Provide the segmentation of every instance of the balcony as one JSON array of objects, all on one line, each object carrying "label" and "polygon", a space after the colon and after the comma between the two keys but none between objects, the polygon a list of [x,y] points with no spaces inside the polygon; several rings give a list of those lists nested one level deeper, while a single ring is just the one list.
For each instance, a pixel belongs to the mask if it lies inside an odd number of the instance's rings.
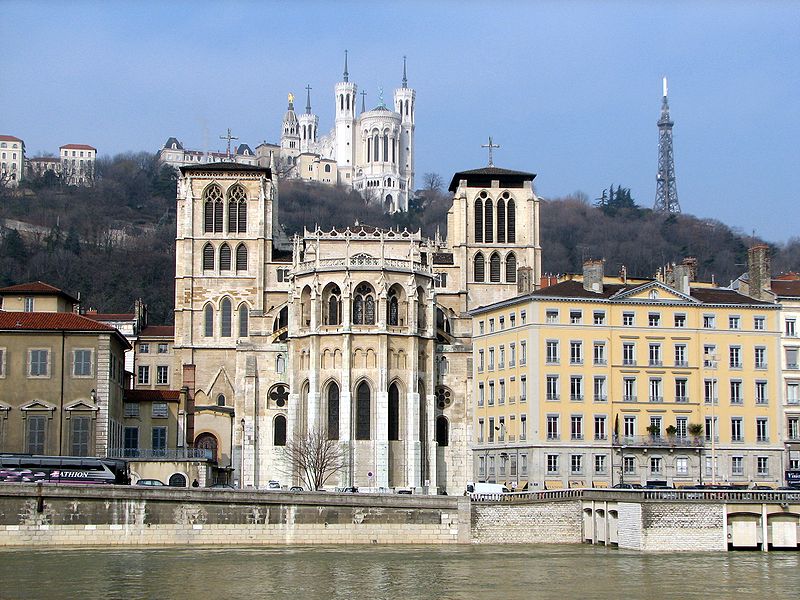
[{"label": "balcony", "polygon": [[649,398],[649,402],[654,403],[663,403],[663,396],[650,396]]},{"label": "balcony", "polygon": [[607,395],[595,394],[593,398],[595,402],[606,402],[607,400]]},{"label": "balcony", "polygon": [[652,367],[662,367],[663,365],[663,361],[659,360],[651,359],[649,362],[649,366]]},{"label": "balcony", "polygon": [[659,447],[668,448],[672,447],[689,448],[700,448],[704,447],[704,442],[702,438],[698,437],[672,436],[653,435],[639,436],[624,436],[614,435],[612,439],[612,445],[617,446],[640,447],[644,448],[655,447]]},{"label": "balcony", "polygon": [[603,366],[607,365],[607,363],[606,359],[602,358],[595,358],[593,364],[596,366]]},{"label": "balcony", "polygon": [[623,366],[636,366],[636,360],[631,358],[627,358],[623,359]]},{"label": "balcony", "polygon": [[153,460],[160,461],[200,459],[205,460],[214,460],[213,452],[209,449],[189,448],[155,449],[119,448],[111,448],[108,452],[108,458],[123,458],[135,460]]},{"label": "balcony", "polygon": [[799,367],[797,363],[787,363],[786,368],[788,370],[796,370],[800,369],[800,365]]},{"label": "balcony", "polygon": [[679,368],[688,368],[689,365],[688,361],[682,360],[676,360],[674,363],[674,367]]},{"label": "balcony", "polygon": [[570,400],[574,402],[582,402],[584,398],[582,394],[571,394],[570,396]]},{"label": "balcony", "polygon": [[688,396],[676,396],[675,398],[675,402],[678,403],[687,403],[690,401],[689,400]]},{"label": "balcony", "polygon": [[623,402],[637,402],[637,396],[633,395],[624,395],[623,398]]}]

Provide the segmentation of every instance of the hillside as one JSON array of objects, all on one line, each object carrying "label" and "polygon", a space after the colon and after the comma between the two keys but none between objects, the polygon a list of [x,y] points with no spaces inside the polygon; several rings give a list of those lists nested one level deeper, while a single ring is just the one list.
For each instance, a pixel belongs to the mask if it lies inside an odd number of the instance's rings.
[{"label": "hillside", "polygon": [[[135,298],[142,297],[148,305],[152,322],[171,323],[174,298],[175,174],[168,168],[159,169],[153,154],[139,153],[98,160],[96,185],[92,188],[66,188],[55,178],[29,181],[17,192],[0,188],[0,219],[24,222],[20,230],[3,228],[0,232],[0,286],[39,279],[82,297],[83,306],[110,312],[131,312]],[[726,283],[745,270],[746,250],[753,240],[717,221],[698,219],[690,215],[662,215],[637,207],[629,197],[624,205],[597,207],[578,197],[542,201],[541,232],[545,273],[578,272],[585,258],[606,258],[606,273],[616,273],[624,263],[629,275],[651,275],[664,264],[694,255],[699,260],[699,277]],[[357,193],[341,188],[287,180],[280,183],[280,221],[290,236],[303,228],[345,226],[358,222],[385,227],[421,228],[425,235],[433,237],[438,227],[443,238],[446,234],[446,216],[450,201],[437,176],[427,173],[423,178],[428,187],[417,192],[409,214],[385,215],[378,207],[367,205]],[[800,238],[784,245],[771,245],[773,272],[800,270]]]}]

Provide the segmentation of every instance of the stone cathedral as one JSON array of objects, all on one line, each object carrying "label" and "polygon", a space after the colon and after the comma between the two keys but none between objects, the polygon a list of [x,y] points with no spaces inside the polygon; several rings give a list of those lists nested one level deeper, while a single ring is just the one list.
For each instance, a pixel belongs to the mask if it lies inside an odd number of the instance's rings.
[{"label": "stone cathedral", "polygon": [[491,167],[456,173],[449,188],[453,195],[446,240],[429,240],[414,232],[355,225],[342,229],[305,231],[288,244],[278,225],[279,197],[276,175],[268,168],[231,163],[182,166],[177,199],[175,362],[190,398],[185,415],[186,438],[199,447],[211,442],[238,485],[264,487],[274,478],[284,484],[302,484],[293,465],[289,464],[284,446],[314,430],[340,443],[348,466],[327,483],[330,487],[356,486],[369,489],[409,487],[420,493],[461,493],[472,471],[469,450],[472,439],[472,309],[534,289],[540,278],[539,202],[532,185],[534,174]]}]

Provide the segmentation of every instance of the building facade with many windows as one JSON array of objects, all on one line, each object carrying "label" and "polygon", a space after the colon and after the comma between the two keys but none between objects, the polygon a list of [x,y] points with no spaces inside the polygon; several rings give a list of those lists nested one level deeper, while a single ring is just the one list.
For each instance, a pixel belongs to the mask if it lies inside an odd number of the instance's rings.
[{"label": "building facade with many windows", "polygon": [[25,145],[23,140],[14,136],[8,135],[0,135],[0,184],[9,187],[17,187],[20,181],[24,176],[25,154]]},{"label": "building facade with many windows", "polygon": [[687,265],[677,265],[669,283],[656,280],[625,280],[604,278],[602,262],[589,262],[582,277],[566,280],[535,292],[473,311],[475,343],[474,471],[477,479],[548,488],[590,486],[605,487],[621,483],[665,482],[677,485],[696,483],[761,483],[776,486],[783,480],[783,445],[781,441],[780,330],[778,306],[725,289],[690,282]]}]

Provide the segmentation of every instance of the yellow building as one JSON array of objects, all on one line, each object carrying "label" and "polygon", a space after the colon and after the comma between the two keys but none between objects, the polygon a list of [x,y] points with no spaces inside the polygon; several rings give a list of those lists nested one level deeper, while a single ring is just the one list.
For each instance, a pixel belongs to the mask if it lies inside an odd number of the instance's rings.
[{"label": "yellow building", "polygon": [[530,293],[472,311],[474,327],[475,400],[473,461],[476,480],[504,482],[522,487],[610,486],[621,483],[666,482],[677,486],[693,483],[765,484],[775,486],[782,481],[782,446],[780,438],[780,330],[778,305],[749,298],[729,289],[691,282],[692,266],[688,261],[669,272],[668,283],[652,279],[604,278],[602,261],[587,262],[582,275]]}]

